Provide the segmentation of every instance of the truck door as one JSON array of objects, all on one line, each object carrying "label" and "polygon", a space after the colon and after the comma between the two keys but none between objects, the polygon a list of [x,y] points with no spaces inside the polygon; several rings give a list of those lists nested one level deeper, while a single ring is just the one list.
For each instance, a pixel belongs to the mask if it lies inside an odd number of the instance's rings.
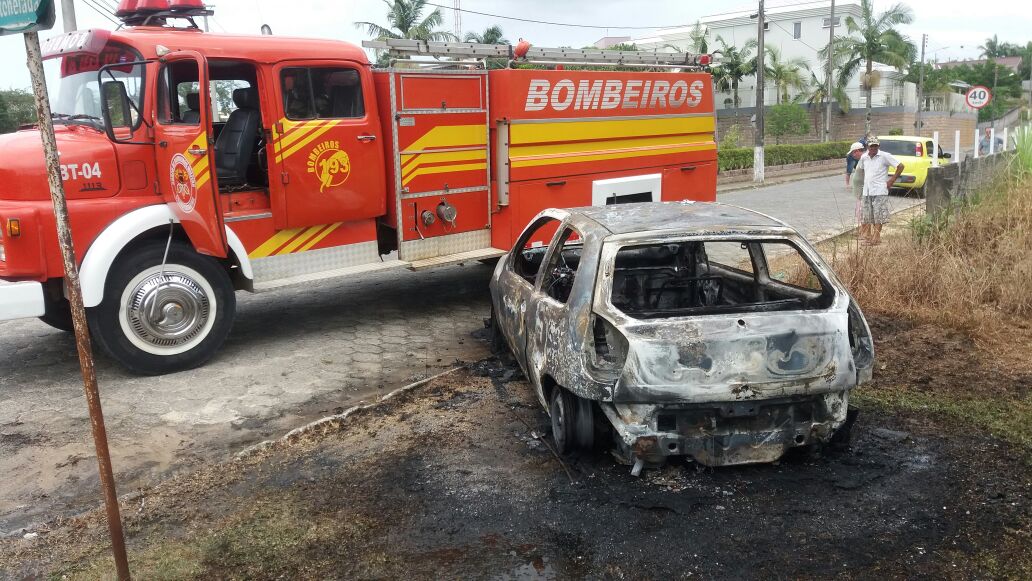
[{"label": "truck door", "polygon": [[349,222],[382,216],[386,210],[385,176],[382,136],[376,109],[371,75],[367,69],[349,61],[285,62],[275,68],[279,99],[279,120],[275,123],[272,138],[273,180],[279,172],[279,186],[272,188],[275,225],[279,229],[304,227],[337,222]]},{"label": "truck door", "polygon": [[[157,86],[157,121],[155,125],[156,161],[159,188],[167,204],[178,219],[196,250],[200,253],[217,257],[227,257],[227,246],[214,169],[214,148],[212,144],[209,85],[206,58],[194,51],[178,51],[167,56],[162,60]],[[200,93],[200,106],[198,111],[187,114],[186,95],[193,92]]]}]

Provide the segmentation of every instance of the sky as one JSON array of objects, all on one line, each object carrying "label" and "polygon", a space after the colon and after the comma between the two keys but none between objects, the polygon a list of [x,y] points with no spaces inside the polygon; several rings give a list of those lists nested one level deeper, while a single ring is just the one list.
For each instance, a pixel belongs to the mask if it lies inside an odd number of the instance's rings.
[{"label": "sky", "polygon": [[[462,31],[480,31],[496,23],[502,27],[507,39],[514,43],[522,37],[539,46],[587,46],[604,36],[646,37],[655,34],[655,27],[689,24],[702,16],[756,7],[756,1],[715,0],[460,0],[463,9],[515,17],[595,26],[599,29],[538,24],[462,13]],[[978,57],[978,46],[995,33],[1000,40],[1024,44],[1032,39],[1032,11],[1025,0],[903,0],[914,11],[915,23],[900,28],[917,42],[922,34],[929,34],[928,59],[934,53],[940,60]],[[335,38],[358,43],[367,38],[365,30],[354,27],[354,21],[371,21],[386,25],[384,0],[214,0],[215,15],[208,25],[215,32],[257,34],[262,24],[270,24],[275,35]],[[30,85],[24,57],[24,42],[18,35],[0,38],[0,88],[26,88]],[[115,5],[118,0],[75,0],[78,28],[114,28],[114,24],[100,15],[92,6]],[[442,8],[445,30],[453,31],[454,11]],[[54,30],[41,33],[41,39],[61,32],[60,13]],[[880,12],[892,4],[886,0],[874,0],[875,11]],[[791,4],[800,0],[767,0],[767,6]],[[453,0],[430,0],[444,6],[453,6]],[[640,30],[620,27],[645,27]]]}]

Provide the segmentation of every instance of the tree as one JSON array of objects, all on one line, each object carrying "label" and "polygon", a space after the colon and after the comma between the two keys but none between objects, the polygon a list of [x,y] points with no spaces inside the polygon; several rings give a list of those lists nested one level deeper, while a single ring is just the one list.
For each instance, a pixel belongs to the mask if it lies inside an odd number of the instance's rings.
[{"label": "tree", "polygon": [[807,87],[807,79],[803,70],[809,70],[809,64],[805,59],[798,57],[785,60],[777,47],[771,46],[766,48],[766,59],[764,73],[767,79],[773,83],[776,91],[777,103],[789,102],[788,93],[789,89],[803,90]]},{"label": "tree", "polygon": [[464,42],[468,42],[482,44],[511,44],[505,37],[501,27],[496,24],[485,29],[483,33],[467,32],[464,38]]},{"label": "tree", "polygon": [[736,116],[740,101],[738,90],[740,83],[744,78],[755,74],[755,61],[752,57],[752,52],[756,47],[757,43],[755,39],[749,39],[740,47],[730,46],[724,38],[718,35],[715,40],[720,45],[718,51],[721,55],[721,64],[712,71],[718,89],[725,92],[730,90],[734,96],[732,101]]},{"label": "tree", "polygon": [[804,135],[811,129],[805,108],[797,103],[781,103],[771,107],[767,113],[765,122],[766,134],[775,137],[775,144],[780,144],[780,138],[791,135]]},{"label": "tree", "polygon": [[[866,108],[865,131],[871,135],[872,93],[873,88],[881,78],[873,68],[875,62],[891,66],[902,72],[913,61],[917,51],[912,42],[894,27],[903,24],[910,24],[913,20],[913,14],[910,8],[902,4],[896,4],[876,17],[873,11],[872,0],[861,0],[861,16],[859,22],[852,16],[845,17],[848,35],[836,37],[831,48],[843,59],[843,65],[839,70],[840,84],[847,85],[863,65],[865,72],[861,79],[861,85],[865,93]],[[820,51],[821,59],[826,59],[828,47]]]},{"label": "tree", "polygon": [[7,90],[0,90],[0,133],[9,133],[17,130],[20,126],[36,122],[35,102],[32,93],[19,89],[11,89]]},{"label": "tree", "polygon": [[[464,42],[469,42],[481,44],[510,44],[509,40],[505,38],[502,28],[496,24],[487,28],[481,33],[467,32],[464,38]],[[485,66],[489,69],[499,69],[507,67],[507,59],[495,58],[485,60]]]},{"label": "tree", "polygon": [[811,70],[810,75],[809,87],[805,95],[805,99],[815,116],[815,132],[819,137],[824,124],[825,102],[830,99],[839,103],[839,107],[844,113],[848,113],[851,107],[851,100],[846,91],[846,86],[837,80],[831,84],[830,94],[828,88],[829,83],[822,79],[818,79],[815,72]]},{"label": "tree", "polygon": [[689,34],[689,50],[697,54],[703,54],[708,53],[708,43],[706,37],[707,32],[705,27],[697,20]]},{"label": "tree", "polygon": [[422,14],[426,6],[426,0],[383,0],[388,9],[387,14],[387,26],[380,25],[372,22],[358,21],[354,23],[356,28],[366,28],[368,34],[376,40],[397,39],[407,39],[429,41],[440,41],[457,40],[454,34],[437,29],[443,24],[443,17],[439,8],[436,8],[424,18]]}]

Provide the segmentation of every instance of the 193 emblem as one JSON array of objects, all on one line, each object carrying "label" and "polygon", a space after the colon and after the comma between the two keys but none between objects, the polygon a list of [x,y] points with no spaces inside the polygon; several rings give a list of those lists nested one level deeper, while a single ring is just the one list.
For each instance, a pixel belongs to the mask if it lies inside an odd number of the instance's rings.
[{"label": "193 emblem", "polygon": [[196,176],[188,159],[182,154],[177,153],[172,157],[170,165],[170,180],[172,193],[178,205],[184,212],[189,213],[193,211],[197,202]]},{"label": "193 emblem", "polygon": [[308,154],[307,169],[308,173],[314,174],[318,177],[320,184],[320,192],[324,192],[328,188],[340,185],[347,181],[351,171],[350,159],[347,153],[340,149],[340,141],[330,140],[319,144]]}]

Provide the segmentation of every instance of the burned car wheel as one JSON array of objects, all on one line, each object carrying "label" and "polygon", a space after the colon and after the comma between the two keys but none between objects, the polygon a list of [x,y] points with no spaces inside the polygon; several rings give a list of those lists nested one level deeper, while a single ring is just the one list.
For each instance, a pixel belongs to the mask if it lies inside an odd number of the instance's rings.
[{"label": "burned car wheel", "polygon": [[550,409],[552,432],[558,454],[565,454],[570,452],[574,449],[576,440],[575,425],[576,404],[573,395],[560,387],[555,387],[552,393]]},{"label": "burned car wheel", "polygon": [[592,401],[581,398],[558,386],[553,389],[551,397],[550,411],[553,437],[559,453],[564,454],[577,449],[593,449],[596,440],[595,433],[597,429]]}]

